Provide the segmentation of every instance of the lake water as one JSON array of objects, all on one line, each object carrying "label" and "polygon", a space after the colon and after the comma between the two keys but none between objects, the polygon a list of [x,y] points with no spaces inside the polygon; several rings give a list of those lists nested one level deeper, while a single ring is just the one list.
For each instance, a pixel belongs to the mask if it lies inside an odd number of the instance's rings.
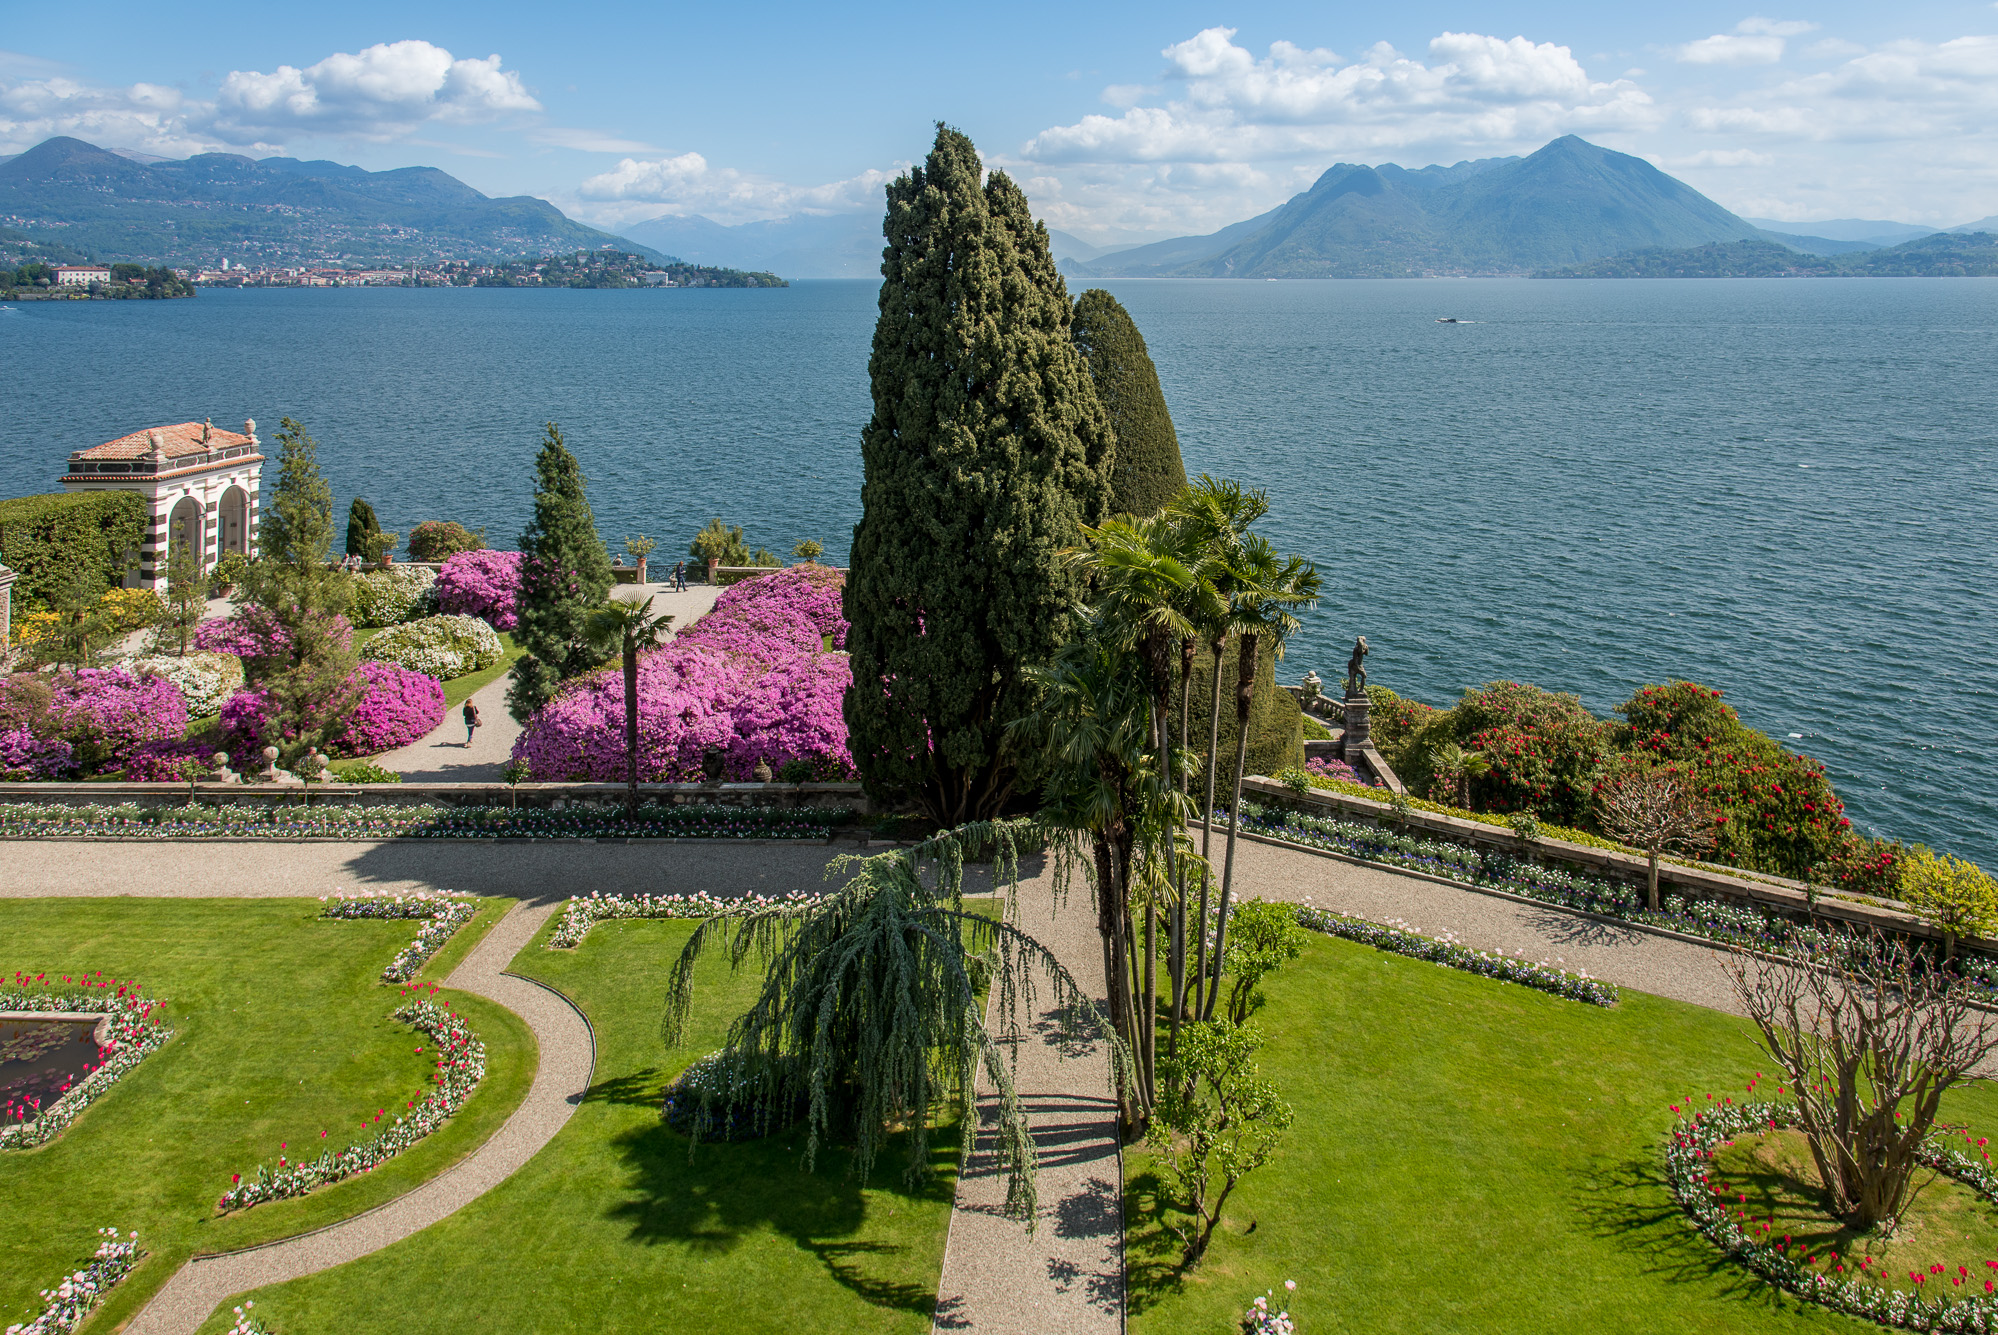
[{"label": "lake water", "polygon": [[[1189,465],[1268,489],[1272,538],[1323,566],[1328,590],[1280,671],[1337,680],[1354,634],[1369,636],[1373,679],[1435,704],[1502,675],[1573,692],[1603,712],[1640,684],[1682,675],[1722,689],[1750,723],[1825,761],[1860,827],[1998,861],[1998,280],[1110,282],[1149,338]],[[209,290],[193,301],[26,304],[0,316],[0,496],[53,489],[67,453],[161,421],[256,418],[267,443],[286,414],[314,433],[342,512],[357,490],[401,533],[423,518],[454,517],[508,546],[527,517],[540,423],[556,419],[584,464],[605,538],[646,532],[673,553],[712,515],[780,553],[809,536],[843,562],[857,516],[874,288],[865,282],[812,282],[774,291]]]}]

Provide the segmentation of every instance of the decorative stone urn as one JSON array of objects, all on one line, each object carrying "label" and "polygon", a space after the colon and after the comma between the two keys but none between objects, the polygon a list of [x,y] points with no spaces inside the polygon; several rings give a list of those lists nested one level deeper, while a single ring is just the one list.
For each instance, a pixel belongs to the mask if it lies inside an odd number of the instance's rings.
[{"label": "decorative stone urn", "polygon": [[759,783],[769,783],[773,781],[774,774],[765,757],[759,759],[753,770],[754,780]]},{"label": "decorative stone urn", "polygon": [[705,780],[709,783],[719,783],[725,770],[726,753],[718,747],[710,747],[703,753],[702,768]]}]

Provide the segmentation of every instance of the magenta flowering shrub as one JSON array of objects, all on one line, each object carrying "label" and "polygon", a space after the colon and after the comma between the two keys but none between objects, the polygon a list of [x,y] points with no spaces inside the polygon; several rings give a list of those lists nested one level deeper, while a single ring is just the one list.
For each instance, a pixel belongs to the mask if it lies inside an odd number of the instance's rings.
[{"label": "magenta flowering shrub", "polygon": [[127,782],[186,782],[206,775],[214,748],[211,744],[186,738],[144,743],[125,762],[124,777]]},{"label": "magenta flowering shrub", "polygon": [[718,595],[712,612],[696,626],[727,610],[780,606],[800,615],[813,624],[820,636],[832,636],[832,648],[843,649],[848,625],[843,614],[844,574],[829,567],[808,563],[779,570],[729,586]]},{"label": "magenta flowering shrub", "polygon": [[1305,771],[1312,776],[1341,781],[1363,784],[1367,782],[1345,761],[1329,757],[1314,757],[1307,759],[1304,767]]},{"label": "magenta flowering shrub", "polygon": [[357,673],[368,681],[368,692],[353,712],[346,730],[332,741],[332,754],[342,756],[371,755],[399,748],[421,739],[444,721],[445,693],[442,684],[432,677],[389,663],[370,660],[361,663]]},{"label": "magenta flowering shrub", "polygon": [[[433,678],[383,661],[363,660],[353,679],[366,683],[366,693],[350,713],[346,727],[328,741],[328,754],[336,759],[372,755],[406,746],[426,735],[443,721],[446,706],[443,686]],[[273,711],[269,697],[257,687],[236,694],[222,706],[219,721],[227,749],[239,764],[259,766]],[[293,738],[289,731],[270,740],[280,744]]]},{"label": "magenta flowering shrub", "polygon": [[[279,666],[279,661],[288,657],[292,646],[292,633],[265,609],[255,604],[242,604],[229,618],[204,623],[196,628],[193,639],[194,647],[198,650],[231,654],[243,660],[246,674],[253,681]],[[343,650],[352,646],[353,627],[346,618],[335,614],[333,618],[333,637]]]},{"label": "magenta flowering shrub", "polygon": [[143,744],[182,738],[189,723],[184,698],[171,682],[155,677],[136,678],[119,668],[84,669],[58,675],[51,680],[53,695],[44,724],[37,731],[60,738],[72,746],[76,761],[86,773],[118,768]]},{"label": "magenta flowering shrub", "polygon": [[29,782],[55,780],[74,777],[77,769],[72,746],[60,738],[37,737],[24,726],[0,731],[0,782]]},{"label": "magenta flowering shrub", "polygon": [[445,613],[478,616],[500,631],[511,631],[518,626],[517,604],[524,556],[519,552],[477,550],[454,553],[442,565],[433,589],[439,611]]},{"label": "magenta flowering shrub", "polygon": [[[638,676],[639,775],[645,782],[686,782],[703,778],[703,761],[710,749],[722,753],[725,780],[748,781],[759,759],[778,769],[788,761],[805,760],[817,771],[845,776],[853,772],[841,702],[852,677],[846,656],[823,650],[823,636],[843,644],[846,624],[840,614],[840,575],[823,567],[800,566],[733,585],[719,596],[713,610],[667,644],[640,655]],[[615,782],[625,778],[622,668],[614,665],[577,680],[528,721],[513,751],[537,779]]]}]

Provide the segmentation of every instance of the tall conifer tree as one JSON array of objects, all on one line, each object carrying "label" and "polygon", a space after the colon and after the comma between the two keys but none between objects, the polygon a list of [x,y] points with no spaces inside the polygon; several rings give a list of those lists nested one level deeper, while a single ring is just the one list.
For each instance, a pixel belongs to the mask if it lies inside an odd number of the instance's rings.
[{"label": "tall conifer tree", "polygon": [[1069,328],[1072,311],[1043,227],[1032,219],[1024,193],[1001,172],[981,185],[981,161],[968,137],[941,125],[927,161],[889,185],[880,309],[870,363],[874,416],[863,432],[863,518],[856,528],[846,600],[854,682],[844,704],[854,755],[871,793],[883,798],[912,797],[930,816],[949,825],[998,811],[1015,781],[1003,729],[1031,707],[1033,689],[1022,670],[1047,661],[1069,637],[1077,587],[1058,556],[1106,512],[1111,432]]},{"label": "tall conifer tree", "polygon": [[1115,441],[1111,510],[1143,518],[1156,514],[1188,484],[1174,426],[1143,336],[1125,309],[1107,290],[1090,289],[1077,300],[1072,333],[1087,361],[1097,394],[1113,428]]},{"label": "tall conifer tree", "polygon": [[364,498],[357,496],[351,502],[346,533],[345,554],[351,557],[369,558],[374,554],[370,549],[369,536],[380,532],[380,526],[375,512],[370,504]]},{"label": "tall conifer tree", "polygon": [[538,458],[534,516],[520,538],[523,559],[515,640],[526,652],[513,668],[507,703],[512,716],[523,722],[553,695],[561,682],[601,665],[606,655],[592,643],[587,621],[591,610],[603,603],[613,582],[608,555],[597,532],[579,463],[567,448],[556,424],[549,422]]}]

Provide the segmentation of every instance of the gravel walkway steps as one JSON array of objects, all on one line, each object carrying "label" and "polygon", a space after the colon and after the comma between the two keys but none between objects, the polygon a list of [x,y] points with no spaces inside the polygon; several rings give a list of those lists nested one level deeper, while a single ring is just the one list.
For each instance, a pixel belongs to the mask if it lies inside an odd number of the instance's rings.
[{"label": "gravel walkway steps", "polygon": [[[1097,1040],[1063,1051],[1058,1013],[1043,1007],[1017,1048],[1016,1087],[1030,1114],[1041,1163],[1039,1215],[1034,1232],[1004,1214],[1005,1182],[994,1153],[995,1099],[980,1098],[982,1128],[968,1170],[959,1182],[939,1291],[935,1330],[942,1332],[974,1331],[987,1335],[1116,1335],[1122,1331],[1125,1294],[1121,1160],[1106,1046]],[[1069,901],[1056,913],[1051,876],[1045,869],[1019,886],[1018,919],[1103,1006],[1106,988],[1100,943],[1085,886],[1071,886]],[[1049,989],[1037,989],[1044,1004]]]},{"label": "gravel walkway steps", "polygon": [[550,1141],[571,1116],[589,1084],[595,1058],[594,1035],[580,1011],[554,990],[502,971],[554,911],[552,904],[517,904],[448,977],[445,986],[485,996],[520,1015],[533,1031],[538,1047],[538,1069],[524,1101],[493,1136],[456,1165],[393,1201],[319,1231],[237,1253],[191,1260],[181,1268],[126,1327],[127,1335],[192,1335],[213,1311],[236,1294],[312,1274],[365,1256],[440,1221],[507,1179]]}]

